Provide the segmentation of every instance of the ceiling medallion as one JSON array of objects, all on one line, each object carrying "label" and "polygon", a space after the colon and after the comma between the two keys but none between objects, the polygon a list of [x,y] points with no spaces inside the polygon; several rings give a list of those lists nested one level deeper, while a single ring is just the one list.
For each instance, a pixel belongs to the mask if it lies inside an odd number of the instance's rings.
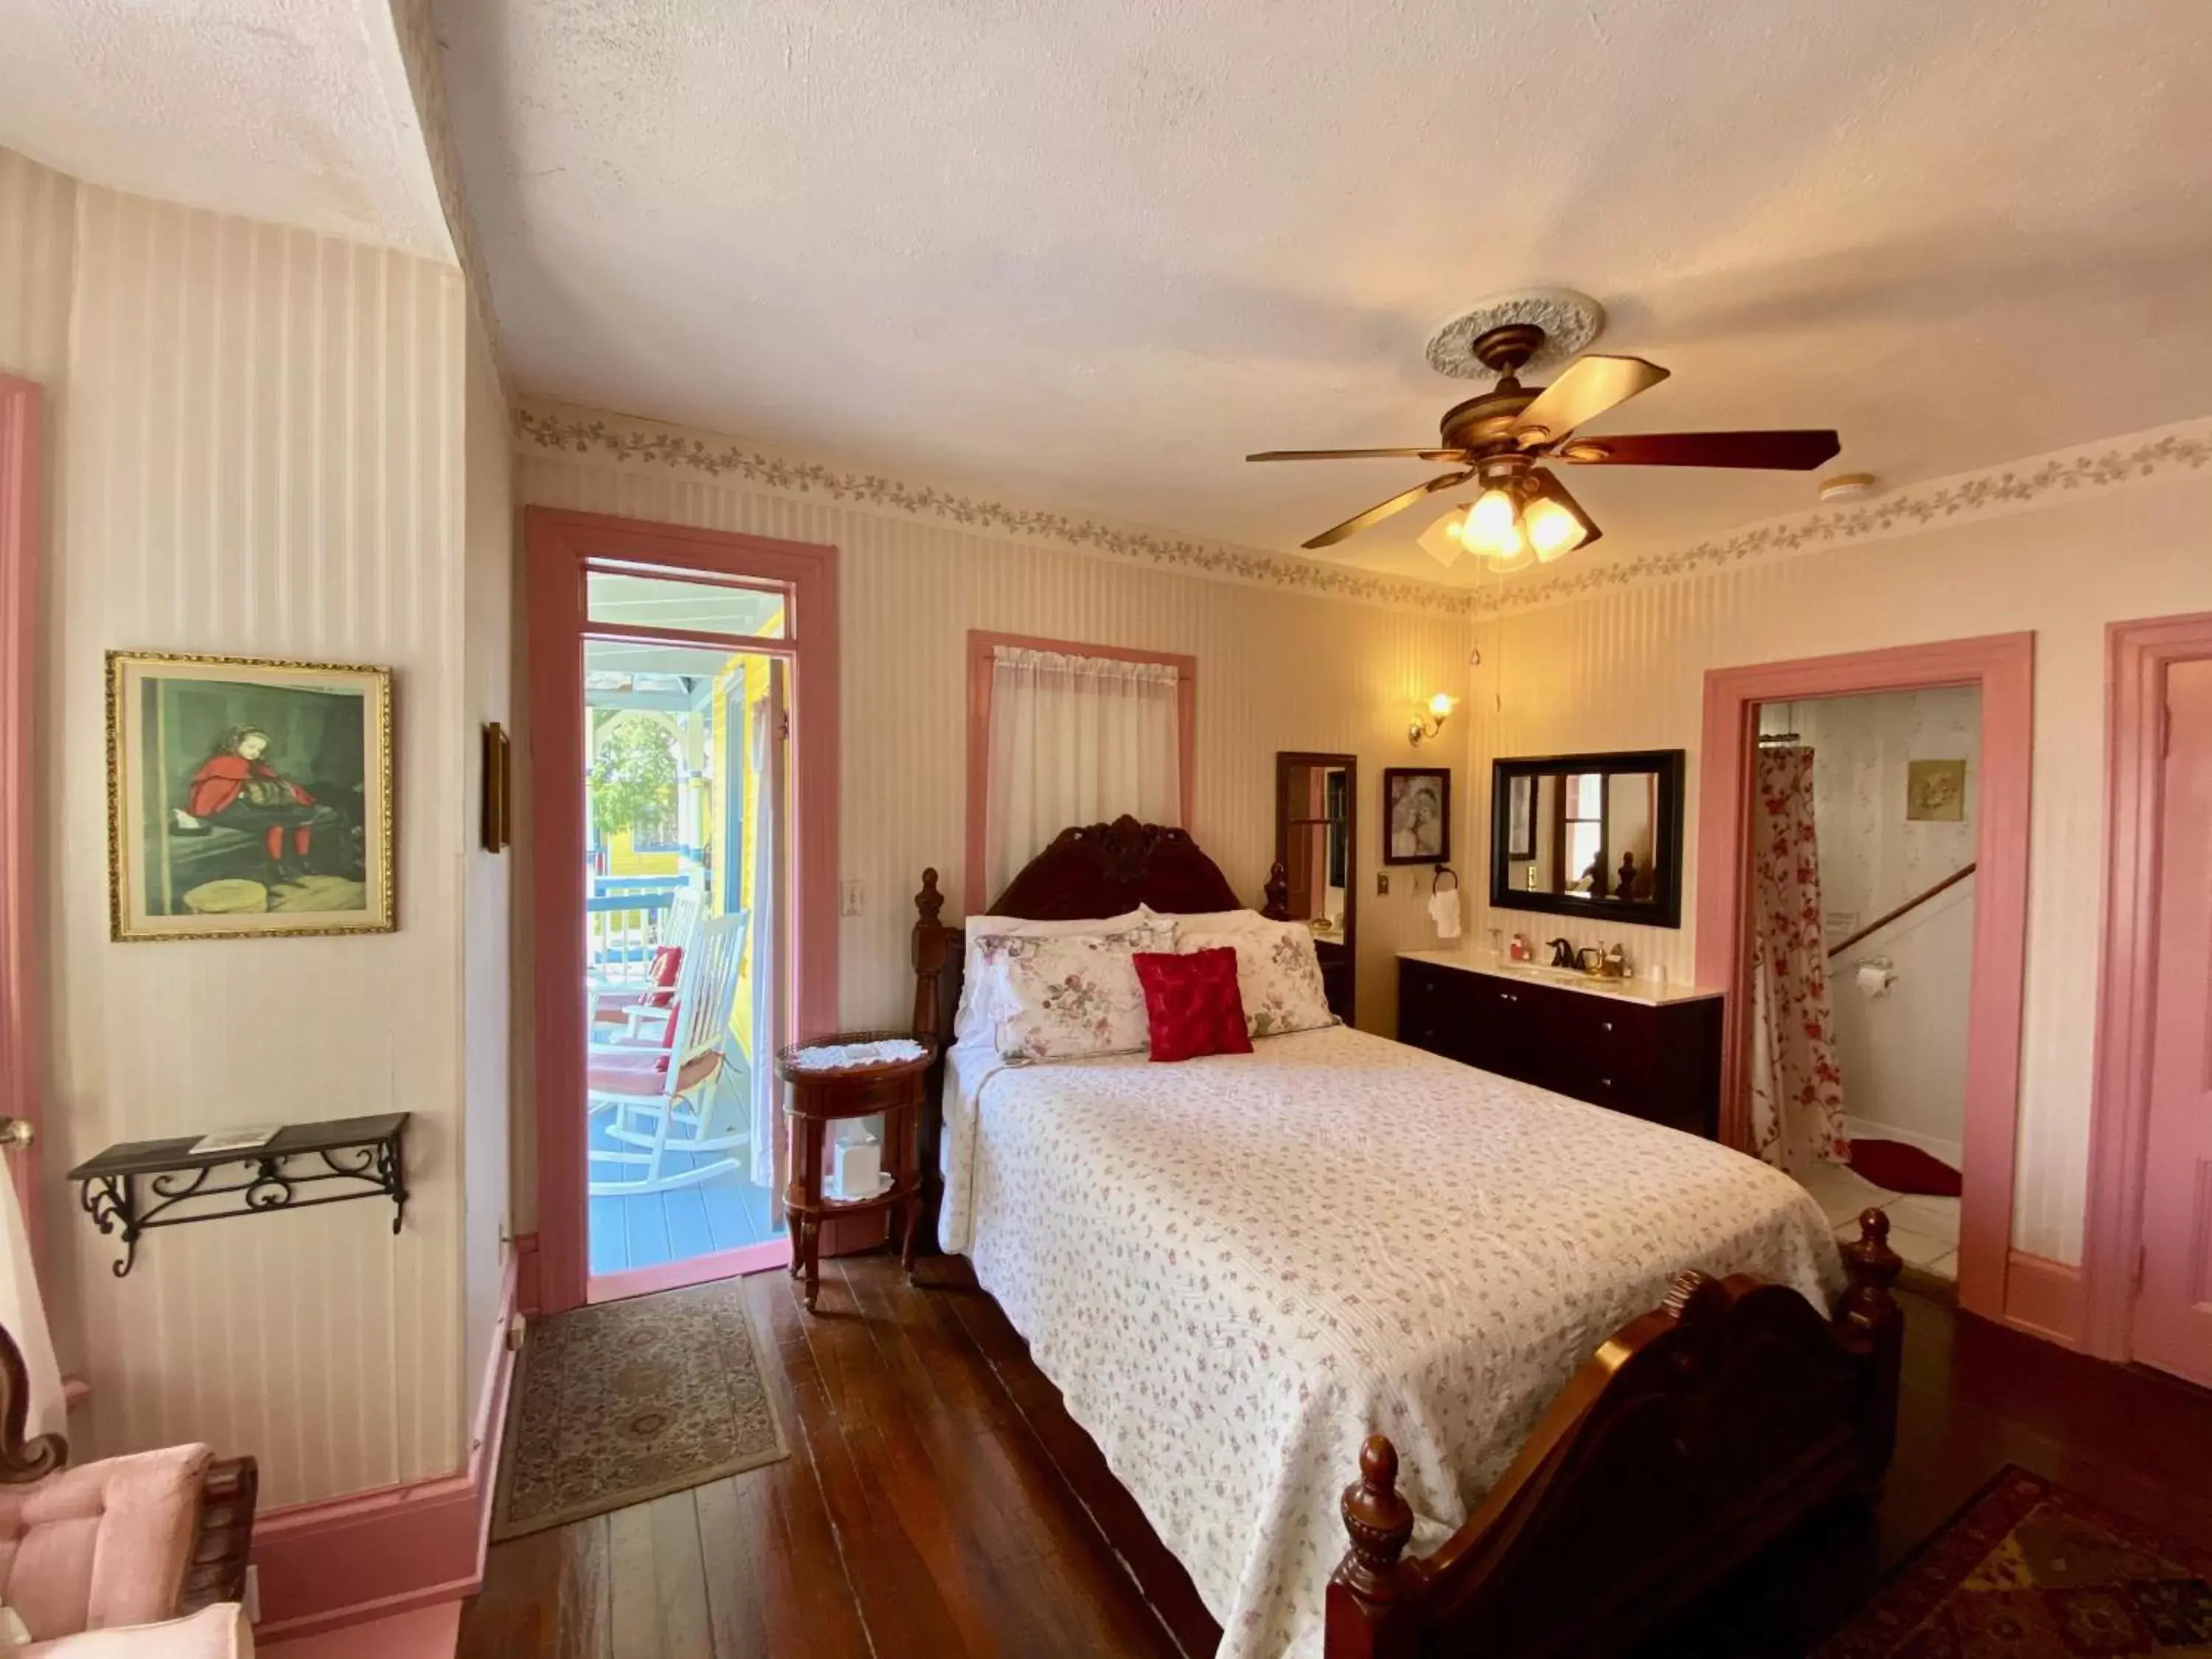
[{"label": "ceiling medallion", "polygon": [[1425,357],[1431,367],[1446,376],[1462,379],[1491,380],[1499,373],[1474,353],[1474,342],[1491,331],[1507,325],[1533,325],[1544,331],[1540,348],[1520,368],[1540,374],[1563,364],[1588,349],[1601,334],[1605,320],[1604,309],[1596,300],[1570,289],[1553,288],[1492,296],[1440,323],[1426,343]]}]

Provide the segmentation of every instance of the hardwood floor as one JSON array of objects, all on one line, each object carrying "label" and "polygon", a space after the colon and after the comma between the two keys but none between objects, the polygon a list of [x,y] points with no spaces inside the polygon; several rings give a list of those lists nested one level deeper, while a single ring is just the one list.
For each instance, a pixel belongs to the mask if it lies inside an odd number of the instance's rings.
[{"label": "hardwood floor", "polygon": [[[1218,1633],[1194,1593],[988,1297],[968,1286],[963,1263],[939,1257],[921,1264],[932,1288],[909,1289],[887,1255],[824,1262],[820,1316],[809,1321],[781,1272],[748,1280],[748,1305],[793,1455],[781,1462],[613,1514],[493,1547],[484,1589],[462,1620],[463,1659],[844,1659],[844,1656],[1172,1656],[1206,1653]],[[1880,1510],[1821,1518],[1644,1645],[1639,1657],[1802,1655],[2005,1463],[2015,1462],[2151,1524],[2212,1548],[2212,1395],[2152,1373],[2092,1361],[1910,1297],[1899,1455]]]}]

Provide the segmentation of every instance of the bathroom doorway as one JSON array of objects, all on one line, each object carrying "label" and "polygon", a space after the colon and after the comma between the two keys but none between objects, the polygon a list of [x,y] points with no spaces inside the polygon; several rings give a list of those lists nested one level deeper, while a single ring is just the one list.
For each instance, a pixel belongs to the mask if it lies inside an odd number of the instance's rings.
[{"label": "bathroom doorway", "polygon": [[[1757,1152],[1752,1082],[1755,1028],[1753,856],[1765,763],[1760,734],[1784,735],[1813,701],[1970,687],[1978,698],[1977,745],[1969,751],[1922,758],[1969,762],[1972,849],[1972,901],[1956,1252],[1951,1261],[1961,1308],[2033,1330],[2051,1329],[2049,1310],[2070,1270],[2010,1248],[2025,962],[2034,636],[2016,633],[1708,671],[1705,678],[1696,836],[1695,939],[1698,982],[1725,988],[1721,1139],[1746,1152]],[[1872,899],[1859,906],[1857,927],[1832,928],[1825,902],[1802,912],[1797,957],[1828,978],[1830,946],[1839,945],[1837,976],[1849,969],[1853,988],[1834,988],[1828,999],[1859,997],[1857,968],[1873,951],[1850,933],[1885,919]],[[1808,841],[1818,835],[1817,781],[1804,760],[1797,814]],[[1848,1144],[1847,1067],[1830,1054],[1836,1137]],[[1892,1219],[1899,1233],[1933,1219],[1910,1211]],[[1931,1267],[1948,1252],[1917,1245]],[[1799,1028],[1778,1021],[1768,1029],[1784,1036]],[[1810,1075],[1822,1064],[1817,1054],[1803,1063]]]},{"label": "bathroom doorway", "polygon": [[1752,993],[1746,1061],[1753,1148],[1811,1190],[1841,1237],[1856,1237],[1856,1217],[1869,1206],[1883,1206],[1892,1221],[1891,1243],[1911,1270],[1955,1283],[1962,1186],[1980,763],[1981,690],[1969,684],[1759,703],[1747,880]]}]

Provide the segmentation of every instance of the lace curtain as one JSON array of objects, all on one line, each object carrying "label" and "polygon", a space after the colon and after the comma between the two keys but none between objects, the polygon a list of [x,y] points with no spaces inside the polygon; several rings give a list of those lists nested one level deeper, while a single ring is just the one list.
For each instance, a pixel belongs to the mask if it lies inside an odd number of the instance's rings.
[{"label": "lace curtain", "polygon": [[1794,744],[1761,748],[1756,756],[1751,842],[1752,1042],[1749,1092],[1752,1148],[1762,1159],[1786,1170],[1801,1173],[1817,1162],[1847,1162],[1850,1147],[1844,1128],[1843,1092],[1826,969],[1814,794],[1814,750]]},{"label": "lace curtain", "polygon": [[1180,824],[1179,673],[1176,666],[999,646],[994,657],[985,831],[986,893],[970,900],[978,908],[1006,886],[1026,863],[1065,827],[1109,820],[1125,812],[1149,823]]}]

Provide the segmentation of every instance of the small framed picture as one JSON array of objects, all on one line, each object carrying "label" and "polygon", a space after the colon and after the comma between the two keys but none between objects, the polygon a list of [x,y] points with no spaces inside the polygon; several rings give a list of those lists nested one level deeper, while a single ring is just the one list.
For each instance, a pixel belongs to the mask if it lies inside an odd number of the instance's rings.
[{"label": "small framed picture", "polygon": [[107,654],[111,934],[118,940],[234,938],[394,930],[392,675],[388,669],[270,659],[112,652]]},{"label": "small framed picture", "polygon": [[1906,818],[1910,821],[1963,822],[1966,815],[1966,762],[1963,759],[1909,760]]},{"label": "small framed picture", "polygon": [[1384,842],[1382,862],[1387,865],[1448,862],[1450,857],[1450,774],[1448,769],[1385,769],[1382,775]]}]

